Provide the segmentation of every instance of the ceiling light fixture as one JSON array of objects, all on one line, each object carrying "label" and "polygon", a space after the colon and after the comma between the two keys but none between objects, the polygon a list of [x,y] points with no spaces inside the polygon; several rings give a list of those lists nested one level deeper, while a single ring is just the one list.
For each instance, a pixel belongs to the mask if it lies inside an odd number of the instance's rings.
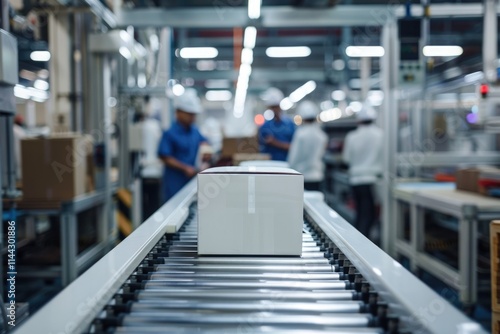
[{"label": "ceiling light fixture", "polygon": [[295,46],[291,47],[270,47],[266,49],[266,56],[273,58],[293,58],[308,57],[311,53],[311,49],[306,46]]},{"label": "ceiling light fixture", "polygon": [[124,43],[130,43],[132,40],[132,36],[125,30],[120,30],[120,37]]},{"label": "ceiling light fixture", "polygon": [[119,49],[119,53],[125,58],[128,60],[129,59],[133,56],[132,55],[130,51],[127,47],[123,46],[122,45]]},{"label": "ceiling light fixture", "polygon": [[384,48],[380,46],[348,46],[345,51],[347,56],[352,57],[382,57],[385,53]]},{"label": "ceiling light fixture", "polygon": [[48,51],[33,51],[32,53],[31,51],[30,58],[34,61],[39,61],[41,62],[50,60],[51,56],[50,52]]},{"label": "ceiling light fixture", "polygon": [[257,32],[256,28],[252,26],[248,26],[250,27],[246,27],[244,35],[244,48],[248,48],[252,49],[255,47]]},{"label": "ceiling light fixture", "polygon": [[212,71],[216,69],[217,65],[217,64],[215,61],[211,60],[199,60],[196,62],[196,66],[197,70],[202,71]]},{"label": "ceiling light fixture", "polygon": [[459,46],[450,45],[448,46],[432,46],[428,45],[423,47],[423,52],[424,56],[429,57],[453,57],[460,56],[463,52],[463,48]]},{"label": "ceiling light fixture", "polygon": [[315,90],[317,86],[315,82],[316,81],[310,80],[303,85],[298,88],[289,95],[289,99],[292,103],[296,103],[303,99],[305,96],[309,94]]},{"label": "ceiling light fixture", "polygon": [[231,91],[227,90],[210,90],[206,92],[205,96],[208,101],[217,102],[223,101],[227,101],[231,100],[232,96],[232,95]]},{"label": "ceiling light fixture", "polygon": [[44,91],[49,89],[49,83],[47,81],[43,80],[36,79],[33,85],[36,89],[43,90],[45,90]]},{"label": "ceiling light fixture", "polygon": [[205,87],[209,89],[219,89],[230,88],[230,81],[225,79],[210,79],[205,81]]},{"label": "ceiling light fixture", "polygon": [[280,108],[285,111],[288,110],[293,107],[294,103],[287,97],[288,98],[284,98],[280,103]]},{"label": "ceiling light fixture", "polygon": [[14,95],[19,98],[24,99],[30,99],[30,94],[26,87],[22,85],[18,84],[14,87]]},{"label": "ceiling light fixture", "polygon": [[205,59],[217,57],[218,53],[217,49],[213,47],[185,47],[187,48],[182,48],[179,53],[180,57],[186,59],[198,59],[205,58]]},{"label": "ceiling light fixture", "polygon": [[253,50],[248,48],[244,48],[242,51],[241,58],[241,63],[251,65],[253,62]]},{"label": "ceiling light fixture", "polygon": [[248,15],[250,19],[259,19],[261,14],[261,0],[249,0],[248,3]]}]

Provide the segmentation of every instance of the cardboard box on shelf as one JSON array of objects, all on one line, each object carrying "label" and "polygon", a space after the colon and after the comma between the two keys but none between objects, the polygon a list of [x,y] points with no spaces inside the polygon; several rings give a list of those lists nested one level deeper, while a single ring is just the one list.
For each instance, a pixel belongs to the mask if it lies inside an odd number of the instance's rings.
[{"label": "cardboard box on shelf", "polygon": [[87,174],[87,165],[88,145],[82,136],[74,134],[61,135],[44,138],[32,138],[21,140],[23,199],[58,201],[69,200],[77,196],[85,193]]},{"label": "cardboard box on shelf", "polygon": [[241,162],[245,161],[262,160],[268,160],[272,159],[270,154],[256,153],[237,153],[233,155],[233,165],[235,166],[239,166]]},{"label": "cardboard box on shelf", "polygon": [[255,135],[254,137],[243,137],[231,138],[227,137],[223,139],[221,154],[222,157],[231,157],[237,153],[259,153],[259,146],[258,139]]},{"label": "cardboard box on shelf", "polygon": [[492,319],[491,332],[493,334],[500,334],[500,312],[492,312],[491,319]]},{"label": "cardboard box on shelf", "polygon": [[456,175],[456,189],[470,192],[479,193],[479,180],[480,170],[476,168],[469,168],[457,170]]},{"label": "cardboard box on shelf", "polygon": [[198,255],[257,255],[300,256],[302,251],[303,199],[303,175],[291,169],[262,167],[221,167],[208,169],[198,174]]}]

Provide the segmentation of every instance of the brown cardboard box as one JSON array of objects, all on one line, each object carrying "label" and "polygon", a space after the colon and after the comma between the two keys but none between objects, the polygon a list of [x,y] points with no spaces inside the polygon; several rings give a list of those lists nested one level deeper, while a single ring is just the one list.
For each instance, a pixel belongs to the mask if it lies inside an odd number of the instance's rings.
[{"label": "brown cardboard box", "polygon": [[479,183],[480,170],[475,168],[468,168],[466,169],[461,169],[456,172],[456,189],[470,192],[479,193]]},{"label": "brown cardboard box", "polygon": [[22,140],[21,145],[22,163],[23,199],[45,200],[56,201],[69,200],[81,194],[85,193],[85,189],[87,165],[87,147],[83,137],[76,135],[63,135],[46,138],[33,138]]},{"label": "brown cardboard box", "polygon": [[244,161],[257,160],[269,160],[271,159],[271,155],[269,154],[255,153],[237,153],[233,155],[233,165],[238,167],[240,163]]},{"label": "brown cardboard box", "polygon": [[224,157],[231,157],[237,153],[259,153],[259,145],[258,140],[256,136],[252,137],[246,137],[228,138],[224,138],[223,140],[221,156]]},{"label": "brown cardboard box", "polygon": [[[491,304],[493,312],[500,312],[500,247],[500,221],[492,221],[490,224],[490,261],[491,283]],[[500,317],[497,319],[500,320]]]},{"label": "brown cardboard box", "polygon": [[492,312],[492,320],[491,333],[494,334],[500,334],[500,312]]}]

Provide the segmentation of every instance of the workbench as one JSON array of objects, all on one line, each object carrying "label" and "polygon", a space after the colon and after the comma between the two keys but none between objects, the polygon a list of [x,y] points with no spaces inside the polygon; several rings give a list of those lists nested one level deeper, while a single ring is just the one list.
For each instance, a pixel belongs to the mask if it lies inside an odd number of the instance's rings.
[{"label": "workbench", "polygon": [[[393,198],[396,202],[395,216],[397,239],[395,245],[396,253],[408,257],[412,271],[421,267],[451,287],[458,290],[460,300],[464,306],[474,305],[477,301],[478,230],[481,224],[489,222],[500,217],[500,200],[473,193],[456,190],[454,183],[432,183],[406,183],[398,184],[393,191]],[[457,219],[456,231],[458,235],[458,269],[452,266],[444,261],[433,256],[425,251],[425,222],[424,215],[425,211],[433,211],[448,215]],[[403,225],[404,219],[404,205],[409,205],[409,240],[405,238]],[[452,231],[453,227],[448,226]]]},{"label": "workbench", "polygon": [[[15,209],[11,208],[11,220],[23,216],[33,216],[38,215],[55,216],[59,217],[60,225],[61,251],[61,275],[63,287],[68,285],[77,278],[78,274],[90,266],[98,260],[113,247],[116,238],[114,212],[111,196],[104,191],[95,191],[75,197],[74,199],[57,203],[48,203],[45,207],[42,205],[37,205],[31,208],[28,201],[10,201],[11,204],[16,205]],[[97,243],[88,248],[80,254],[78,254],[78,226],[77,215],[82,212],[91,209],[97,209]]]}]

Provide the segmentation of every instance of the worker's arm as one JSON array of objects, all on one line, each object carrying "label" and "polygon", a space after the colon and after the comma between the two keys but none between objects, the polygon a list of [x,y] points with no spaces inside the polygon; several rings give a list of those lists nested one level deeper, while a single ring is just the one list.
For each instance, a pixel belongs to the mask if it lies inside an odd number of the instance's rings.
[{"label": "worker's arm", "polygon": [[287,152],[290,148],[290,143],[284,142],[278,140],[272,136],[269,136],[265,138],[266,145],[267,144],[276,147],[280,149],[287,150]]},{"label": "worker's arm", "polygon": [[165,165],[171,168],[180,170],[181,171],[188,177],[192,177],[192,176],[196,175],[197,171],[195,167],[185,164],[181,162],[175,158],[170,156],[160,156],[161,159]]},{"label": "worker's arm", "polygon": [[163,135],[158,148],[158,156],[165,165],[171,168],[176,169],[184,173],[187,177],[191,177],[195,175],[197,171],[195,167],[184,163],[180,161],[174,157],[174,140],[172,135],[167,131]]}]

